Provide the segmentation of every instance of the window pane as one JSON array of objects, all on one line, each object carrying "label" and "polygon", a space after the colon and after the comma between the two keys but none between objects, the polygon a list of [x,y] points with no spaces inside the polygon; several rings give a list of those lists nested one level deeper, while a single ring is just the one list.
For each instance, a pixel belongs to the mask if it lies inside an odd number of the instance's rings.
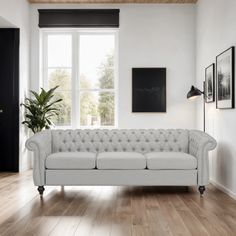
[{"label": "window pane", "polygon": [[71,88],[71,69],[49,69],[48,72],[49,88],[52,88],[56,86],[58,86],[60,87],[56,90],[70,90]]},{"label": "window pane", "polygon": [[57,35],[49,35],[48,38],[48,67],[71,67],[72,63],[72,39],[71,35],[55,34]]},{"label": "window pane", "polygon": [[114,126],[114,93],[110,92],[100,92],[82,91],[84,92],[80,92],[80,125],[83,126]]},{"label": "window pane", "polygon": [[53,121],[55,125],[60,126],[70,126],[71,124],[71,91],[65,92],[66,91],[63,91],[55,93],[55,99],[63,99],[61,103],[58,106],[60,109],[59,115],[54,118]]},{"label": "window pane", "polygon": [[114,95],[113,93],[105,92],[100,92],[99,97],[98,111],[101,121],[101,125],[104,126],[114,126]]},{"label": "window pane", "polygon": [[79,60],[80,78],[80,88],[91,88],[89,89],[98,88],[110,89],[114,88],[114,57],[115,35],[107,35],[80,35],[80,47],[79,54],[80,62]]}]

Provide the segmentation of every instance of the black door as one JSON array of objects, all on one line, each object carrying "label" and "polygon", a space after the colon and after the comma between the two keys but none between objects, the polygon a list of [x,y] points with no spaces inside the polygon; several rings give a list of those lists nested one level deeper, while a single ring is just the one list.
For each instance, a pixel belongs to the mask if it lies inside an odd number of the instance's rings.
[{"label": "black door", "polygon": [[19,29],[0,29],[0,171],[12,171],[17,172],[19,169]]}]

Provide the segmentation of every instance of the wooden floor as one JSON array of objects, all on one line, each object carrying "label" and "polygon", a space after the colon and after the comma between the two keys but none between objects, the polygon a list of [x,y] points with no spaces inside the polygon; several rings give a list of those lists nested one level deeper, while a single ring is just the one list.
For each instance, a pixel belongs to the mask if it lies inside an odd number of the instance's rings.
[{"label": "wooden floor", "polygon": [[18,174],[14,174],[0,173],[0,235],[14,236],[17,235],[37,235],[44,236],[48,235],[61,236],[79,235],[84,236],[97,235],[101,236],[114,235],[118,236],[135,235],[142,235],[146,236],[153,235],[157,236],[174,235],[194,235],[198,236],[207,235],[221,236],[228,235],[236,235],[236,201],[232,199],[212,186],[208,186],[206,194],[201,198],[195,188],[175,187],[73,187],[47,187],[43,199],[39,198],[36,188],[33,184],[31,171]]}]

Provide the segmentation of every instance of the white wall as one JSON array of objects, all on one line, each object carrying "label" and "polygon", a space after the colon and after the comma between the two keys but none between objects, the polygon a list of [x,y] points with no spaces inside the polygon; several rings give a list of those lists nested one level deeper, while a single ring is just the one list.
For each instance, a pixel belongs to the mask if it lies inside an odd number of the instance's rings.
[{"label": "white wall", "polygon": [[[9,28],[14,27],[20,28],[20,102],[23,102],[25,96],[28,92],[29,86],[29,3],[25,0],[4,0],[6,1],[0,0],[0,27],[4,28],[9,27]],[[27,134],[25,128],[20,124],[20,170],[24,170],[30,168],[30,162],[27,151],[26,151],[24,143],[27,138]],[[20,116],[20,123],[22,120],[23,115],[21,111]]]},{"label": "white wall", "polygon": [[[201,86],[204,79],[204,68],[206,67],[215,61],[215,57],[220,53],[231,46],[236,46],[236,0],[199,0],[197,6],[197,38],[196,42],[197,46],[197,50],[196,77],[198,86]],[[216,110],[214,103],[207,105],[206,120],[206,131],[216,138],[218,143],[217,150],[213,152],[211,160],[211,178],[216,184],[236,197],[236,118],[236,109],[228,110]],[[198,118],[198,127],[200,127],[202,120],[201,108],[199,103],[198,110],[199,111]]]},{"label": "white wall", "polygon": [[[186,100],[186,94],[195,80],[195,6],[190,4],[184,5],[166,4],[144,5],[146,4],[134,5],[54,5],[31,5],[31,42],[32,40],[31,54],[32,62],[31,67],[32,89],[39,89],[38,79],[39,71],[39,47],[38,8],[120,8],[119,53],[119,112],[118,116],[119,128],[195,128],[195,104]],[[143,114],[131,113],[131,67],[167,67],[167,113],[157,113],[153,114],[147,113]]]}]

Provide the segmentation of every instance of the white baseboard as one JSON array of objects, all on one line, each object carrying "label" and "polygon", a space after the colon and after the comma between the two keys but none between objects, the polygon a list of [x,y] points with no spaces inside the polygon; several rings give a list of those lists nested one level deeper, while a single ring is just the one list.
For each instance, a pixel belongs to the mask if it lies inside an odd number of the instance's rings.
[{"label": "white baseboard", "polygon": [[221,184],[217,182],[216,181],[211,179],[210,182],[212,184],[217,188],[228,195],[232,198],[236,200],[236,193],[233,192]]}]

